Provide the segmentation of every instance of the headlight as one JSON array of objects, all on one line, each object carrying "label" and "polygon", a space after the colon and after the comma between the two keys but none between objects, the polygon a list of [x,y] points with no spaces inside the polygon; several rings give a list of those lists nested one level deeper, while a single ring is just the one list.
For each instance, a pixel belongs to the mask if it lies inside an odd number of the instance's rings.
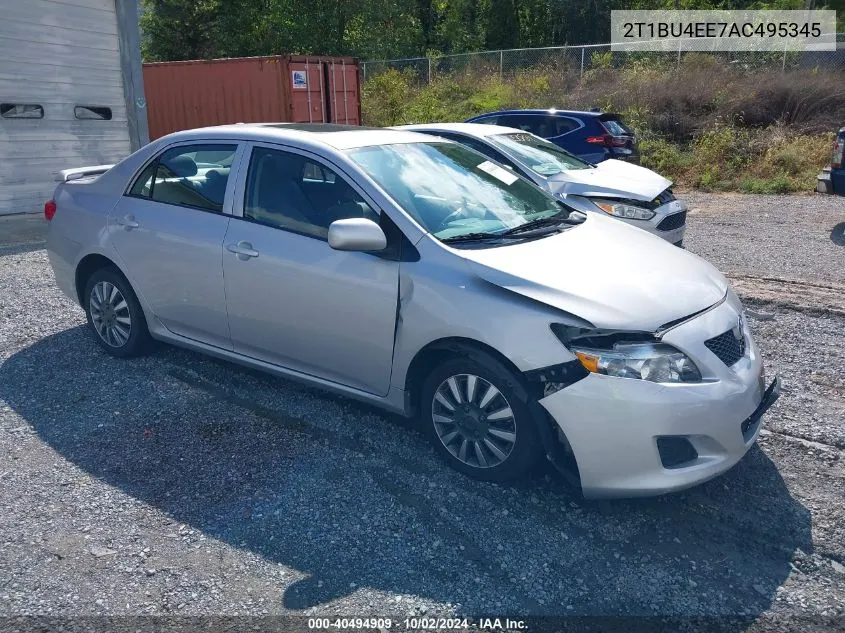
[{"label": "headlight", "polygon": [[584,367],[590,372],[623,378],[632,378],[661,383],[682,383],[701,382],[701,376],[699,370],[690,358],[672,346],[661,343],[615,343],[611,349],[592,349],[575,345],[570,347]]},{"label": "headlight", "polygon": [[592,199],[591,201],[600,209],[610,215],[620,218],[642,220],[650,220],[655,216],[655,212],[651,210],[625,203],[608,200]]}]

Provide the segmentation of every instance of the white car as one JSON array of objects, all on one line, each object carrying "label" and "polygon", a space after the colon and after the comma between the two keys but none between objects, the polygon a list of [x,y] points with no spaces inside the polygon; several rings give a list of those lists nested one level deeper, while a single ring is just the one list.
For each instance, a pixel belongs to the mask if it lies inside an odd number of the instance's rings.
[{"label": "white car", "polygon": [[402,126],[398,128],[435,135],[464,144],[540,186],[576,209],[587,212],[602,212],[649,232],[678,246],[682,246],[686,225],[687,203],[675,198],[671,190],[672,182],[649,169],[624,161],[609,159],[595,165],[588,163],[548,141],[528,132],[513,128],[477,123],[434,123]]}]

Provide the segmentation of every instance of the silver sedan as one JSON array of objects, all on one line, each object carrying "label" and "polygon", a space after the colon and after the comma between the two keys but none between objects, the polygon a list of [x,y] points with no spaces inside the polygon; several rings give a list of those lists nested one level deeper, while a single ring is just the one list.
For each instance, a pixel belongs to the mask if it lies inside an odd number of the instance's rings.
[{"label": "silver sedan", "polygon": [[456,470],[493,481],[519,476],[545,457],[573,478],[589,496],[654,494],[684,488],[718,475],[736,463],[756,440],[763,413],[778,396],[778,382],[765,385],[760,354],[743,317],[743,308],[723,276],[708,263],[649,234],[598,214],[581,214],[481,154],[456,143],[411,132],[332,126],[266,124],[225,126],[181,132],[157,140],[116,165],[66,170],[44,213],[50,221],[48,252],[59,287],[84,308],[93,337],[106,352],[123,358],[144,353],[155,338],[354,397],[424,421],[436,449]]}]

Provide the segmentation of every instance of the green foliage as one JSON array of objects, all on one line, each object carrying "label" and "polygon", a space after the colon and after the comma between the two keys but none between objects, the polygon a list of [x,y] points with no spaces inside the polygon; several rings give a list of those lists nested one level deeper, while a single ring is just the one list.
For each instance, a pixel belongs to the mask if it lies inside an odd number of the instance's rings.
[{"label": "green foliage", "polygon": [[[162,60],[289,53],[352,55],[366,60],[425,56],[430,50],[449,54],[500,48],[523,48],[608,42],[611,9],[643,9],[760,8],[785,7],[804,8],[804,0],[597,0],[589,2],[574,0],[142,0],[143,53],[146,60]],[[641,67],[665,63],[665,58],[644,52]],[[611,53],[597,53],[595,68],[611,68]],[[843,0],[827,0],[821,4],[839,8],[840,23],[844,18]]]},{"label": "green foliage", "polygon": [[404,113],[408,106],[408,99],[411,89],[411,73],[403,73],[393,69],[389,69],[369,80],[362,85],[362,115],[367,124],[379,126],[392,126],[403,122]]},{"label": "green foliage", "polygon": [[746,177],[741,180],[739,184],[739,190],[745,193],[768,194],[782,194],[800,191],[792,180],[785,176],[776,176],[770,179],[750,177]]},{"label": "green foliage", "polygon": [[214,24],[221,11],[222,4],[221,0],[197,0],[189,3],[182,0],[144,0],[144,11],[140,20],[140,26],[144,35],[141,52],[146,60],[175,60],[212,57],[215,50],[214,40],[216,32]]},{"label": "green foliage", "polygon": [[681,57],[680,68],[681,72],[685,73],[690,71],[710,69],[716,69],[724,64],[721,58],[713,54],[697,52],[687,52]]},{"label": "green foliage", "polygon": [[591,69],[601,70],[602,69],[612,69],[613,55],[611,51],[607,51],[605,52],[593,52],[590,57],[590,65]]},{"label": "green foliage", "polygon": [[693,175],[691,185],[710,190],[737,190],[749,193],[786,193],[812,190],[816,175],[829,159],[831,134],[806,135],[793,133],[782,126],[776,125],[763,130],[740,130],[728,127],[718,128],[699,137],[692,148],[692,159],[687,174],[700,173],[698,180]]},{"label": "green foliage", "polygon": [[423,43],[417,3],[411,0],[349,0],[342,2],[334,0],[162,0],[143,0],[141,26],[143,37],[142,52],[145,60],[168,60],[291,53],[345,55],[351,54],[373,59],[416,55]]},{"label": "green foliage", "polygon": [[693,154],[680,146],[658,137],[650,139],[644,139],[639,142],[639,147],[641,154],[641,164],[673,180],[678,180],[692,164],[694,160]]}]

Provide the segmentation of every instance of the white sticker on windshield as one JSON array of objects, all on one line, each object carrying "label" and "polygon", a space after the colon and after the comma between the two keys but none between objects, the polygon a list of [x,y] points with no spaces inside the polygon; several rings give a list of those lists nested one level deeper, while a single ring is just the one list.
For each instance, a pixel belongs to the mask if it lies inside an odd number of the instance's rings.
[{"label": "white sticker on windshield", "polygon": [[507,185],[513,184],[518,178],[518,176],[503,168],[489,161],[485,161],[476,167],[493,176]]}]

